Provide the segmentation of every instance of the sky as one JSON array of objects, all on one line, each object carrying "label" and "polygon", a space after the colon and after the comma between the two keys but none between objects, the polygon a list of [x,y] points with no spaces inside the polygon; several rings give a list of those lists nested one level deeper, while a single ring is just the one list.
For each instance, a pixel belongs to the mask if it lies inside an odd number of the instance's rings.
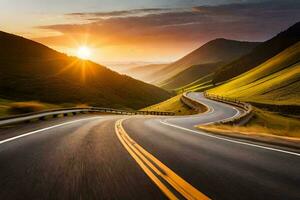
[{"label": "sky", "polygon": [[247,41],[264,41],[287,28],[300,20],[300,0],[138,0],[29,0],[0,0],[0,30],[20,35],[39,42],[70,55],[76,55],[77,49],[81,46],[88,46],[91,50],[91,59],[99,63],[154,62],[171,62],[178,59],[207,42],[216,38],[223,38]]}]

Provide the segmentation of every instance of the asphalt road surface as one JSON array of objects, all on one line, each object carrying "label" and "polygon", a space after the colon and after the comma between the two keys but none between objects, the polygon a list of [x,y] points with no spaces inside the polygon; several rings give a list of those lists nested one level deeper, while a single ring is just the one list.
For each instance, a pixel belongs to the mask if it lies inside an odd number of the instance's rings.
[{"label": "asphalt road surface", "polygon": [[273,146],[214,135],[197,130],[194,126],[198,124],[205,124],[239,115],[241,110],[225,104],[206,99],[199,93],[189,93],[190,97],[205,103],[211,108],[207,113],[199,115],[180,117],[167,117],[96,115],[83,115],[1,128],[0,133],[0,199],[147,199],[210,199],[300,199],[300,154],[291,150]]}]

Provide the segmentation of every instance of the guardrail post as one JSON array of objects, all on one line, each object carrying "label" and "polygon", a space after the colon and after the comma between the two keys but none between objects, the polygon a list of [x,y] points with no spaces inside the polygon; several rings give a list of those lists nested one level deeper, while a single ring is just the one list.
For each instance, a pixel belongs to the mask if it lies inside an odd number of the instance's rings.
[{"label": "guardrail post", "polygon": [[39,120],[44,121],[45,120],[45,116],[41,116],[43,117],[39,117]]}]

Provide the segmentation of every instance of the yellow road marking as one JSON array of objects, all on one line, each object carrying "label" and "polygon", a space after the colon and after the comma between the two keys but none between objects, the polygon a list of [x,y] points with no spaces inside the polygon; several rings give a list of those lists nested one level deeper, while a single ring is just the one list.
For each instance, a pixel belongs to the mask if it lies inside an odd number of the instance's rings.
[{"label": "yellow road marking", "polygon": [[119,139],[125,148],[129,153],[136,161],[144,171],[150,178],[160,189],[169,199],[177,199],[177,198],[162,182],[155,176],[135,153],[134,153],[126,142],[121,135],[123,133],[120,133],[117,126],[115,127],[117,135]]},{"label": "yellow road marking", "polygon": [[134,141],[126,132],[122,126],[122,120],[117,120],[115,127],[116,133],[119,139],[125,148],[149,177],[160,189],[169,199],[178,199],[175,194],[171,192],[165,184],[161,182],[157,176],[161,177],[165,181],[180,194],[187,199],[193,199],[208,200],[209,198],[191,185],[170,169],[151,154]]}]

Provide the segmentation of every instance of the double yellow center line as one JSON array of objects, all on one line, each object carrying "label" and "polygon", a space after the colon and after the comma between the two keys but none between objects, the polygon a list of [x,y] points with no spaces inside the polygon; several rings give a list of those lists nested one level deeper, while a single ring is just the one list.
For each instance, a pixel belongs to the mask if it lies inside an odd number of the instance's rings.
[{"label": "double yellow center line", "polygon": [[182,199],[182,197],[189,199],[193,199],[208,200],[209,198],[191,185],[174,172],[161,162],[158,159],[148,152],[138,144],[127,134],[122,125],[123,119],[116,121],[115,128],[117,136],[122,144],[129,153],[134,159],[137,163],[148,176],[159,188],[169,199]]}]

